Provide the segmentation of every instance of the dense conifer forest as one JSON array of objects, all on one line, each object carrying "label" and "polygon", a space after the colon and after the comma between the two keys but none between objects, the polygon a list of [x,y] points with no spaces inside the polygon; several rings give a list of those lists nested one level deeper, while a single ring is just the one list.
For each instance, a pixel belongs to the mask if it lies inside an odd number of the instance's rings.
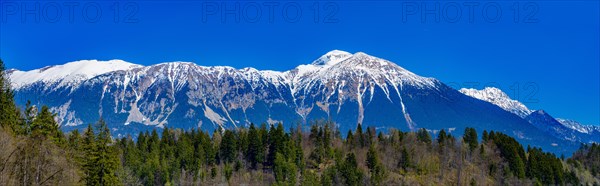
[{"label": "dense conifer forest", "polygon": [[443,130],[434,133],[423,129],[413,132],[400,131],[392,129],[378,132],[373,128],[358,125],[354,131],[338,131],[335,124],[325,121],[314,121],[303,127],[299,125],[286,129],[282,125],[252,124],[246,128],[231,130],[201,131],[166,128],[160,131],[155,130],[141,133],[135,137],[131,136],[118,139],[111,137],[110,129],[102,119],[83,130],[63,133],[48,107],[29,104],[20,109],[14,102],[14,96],[4,72],[4,64],[0,62],[0,185],[600,185],[600,146],[596,144],[586,144],[568,158],[545,152],[541,149],[533,147],[524,147],[511,137],[502,133],[493,131],[476,131],[472,128],[467,128],[462,136],[454,136]]}]

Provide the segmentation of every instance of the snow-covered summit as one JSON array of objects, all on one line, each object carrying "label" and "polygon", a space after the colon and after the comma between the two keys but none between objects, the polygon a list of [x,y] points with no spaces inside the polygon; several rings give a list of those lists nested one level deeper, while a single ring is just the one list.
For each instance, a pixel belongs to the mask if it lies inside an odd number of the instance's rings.
[{"label": "snow-covered summit", "polygon": [[313,65],[320,65],[331,66],[336,64],[352,56],[352,54],[348,52],[339,50],[332,50],[311,63]]},{"label": "snow-covered summit", "polygon": [[309,64],[304,64],[300,65],[293,69],[283,72],[287,82],[293,84],[298,84],[301,80],[306,78],[319,71],[326,69],[339,63],[340,62],[345,60],[353,56],[351,53],[345,51],[337,50],[332,50],[323,55]]},{"label": "snow-covered summit", "polygon": [[525,105],[516,100],[511,99],[508,95],[501,90],[497,88],[493,87],[487,87],[482,90],[480,90],[469,88],[470,89],[464,88],[460,89],[459,91],[464,94],[472,97],[478,99],[489,102],[498,106],[505,110],[515,114],[523,118],[527,117],[532,111],[528,109]]},{"label": "snow-covered summit", "polygon": [[63,65],[49,66],[39,69],[24,71],[14,70],[9,72],[13,88],[18,88],[38,82],[43,82],[49,84],[55,84],[55,88],[71,85],[74,85],[78,83],[102,74],[120,70],[126,70],[143,66],[119,60],[100,61],[96,60],[81,60],[79,61],[70,62]]},{"label": "snow-covered summit", "polygon": [[359,74],[364,74],[378,82],[388,82],[395,86],[399,86],[401,84],[408,84],[420,87],[436,87],[436,80],[432,78],[423,77],[413,73],[390,61],[361,52],[357,52],[351,57],[332,67],[332,71],[342,74],[346,74],[350,71]]}]

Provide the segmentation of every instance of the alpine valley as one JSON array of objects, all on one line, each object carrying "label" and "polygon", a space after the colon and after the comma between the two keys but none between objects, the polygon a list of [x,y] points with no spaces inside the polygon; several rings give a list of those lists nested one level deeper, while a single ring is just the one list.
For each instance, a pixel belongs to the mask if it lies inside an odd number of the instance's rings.
[{"label": "alpine valley", "polygon": [[434,134],[443,129],[459,136],[466,127],[474,127],[477,131],[490,130],[499,131],[512,136],[524,144],[542,148],[547,151],[568,155],[575,151],[581,144],[600,141],[600,127],[582,125],[572,120],[556,119],[541,110],[533,111],[517,101],[511,99],[499,89],[489,88],[482,90],[466,89],[456,90],[433,78],[421,77],[389,61],[359,52],[354,54],[334,49],[311,63],[283,72],[247,68],[239,69],[223,66],[208,67],[186,62],[172,62],[146,66],[138,65],[119,60],[103,61],[89,60],[79,61],[27,71],[8,70],[18,105],[24,106],[29,99],[35,105],[47,105],[57,114],[56,118],[63,130],[82,129],[102,117],[112,130],[112,134],[120,137],[155,128],[173,128],[192,129],[197,128],[208,131],[246,127],[251,123],[283,123],[286,129],[300,125],[306,128],[314,120],[328,120],[334,122],[342,134],[360,124],[385,132],[389,127],[411,132],[423,127]]}]

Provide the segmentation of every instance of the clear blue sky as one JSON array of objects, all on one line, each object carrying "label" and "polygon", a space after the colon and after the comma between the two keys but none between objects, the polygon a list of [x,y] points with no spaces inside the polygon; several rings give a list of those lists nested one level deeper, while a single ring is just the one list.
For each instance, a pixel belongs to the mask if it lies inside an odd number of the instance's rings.
[{"label": "clear blue sky", "polygon": [[104,2],[86,2],[0,1],[0,56],[9,68],[28,70],[83,59],[121,59],[139,64],[148,65],[169,61],[191,61],[201,65],[225,65],[240,68],[251,66],[260,69],[287,70],[309,62],[330,50],[339,49],[354,53],[360,51],[390,60],[422,76],[434,77],[455,87],[469,87],[482,88],[485,84],[492,83],[533,109],[543,109],[556,117],[574,119],[587,124],[600,124],[600,46],[599,1],[555,1],[486,3],[458,2],[439,2],[437,11],[435,2],[404,1],[400,2],[379,1],[323,2],[292,1],[275,3],[271,1],[238,2],[239,8],[235,8],[237,2],[201,1],[190,3],[181,0],[175,3],[157,0],[126,3]]}]

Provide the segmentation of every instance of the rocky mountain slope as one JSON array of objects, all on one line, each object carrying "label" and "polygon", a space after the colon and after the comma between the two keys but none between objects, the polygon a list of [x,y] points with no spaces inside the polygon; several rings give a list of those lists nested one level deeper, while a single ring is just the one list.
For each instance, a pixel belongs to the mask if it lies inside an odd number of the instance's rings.
[{"label": "rocky mountain slope", "polygon": [[311,63],[283,72],[247,68],[239,69],[223,66],[208,67],[186,62],[173,62],[146,66],[136,65],[121,61],[80,61],[26,72],[15,70],[9,71],[16,93],[16,99],[22,105],[29,99],[35,104],[47,104],[58,114],[57,118],[65,130],[84,127],[89,123],[93,123],[101,117],[105,119],[116,135],[136,134],[140,131],[156,128],[170,127],[187,129],[198,128],[209,131],[227,128],[245,127],[252,123],[271,123],[281,122],[288,128],[299,124],[306,127],[310,121],[321,119],[334,121],[342,133],[356,127],[358,123],[385,131],[390,127],[408,131],[424,127],[434,133],[443,129],[460,136],[465,127],[474,127],[480,132],[484,130],[496,130],[513,136],[525,143],[559,153],[576,149],[577,143],[555,137],[536,127],[524,119],[491,103],[470,97],[433,78],[421,77],[389,61],[360,52],[353,54],[335,49],[318,58]]}]

